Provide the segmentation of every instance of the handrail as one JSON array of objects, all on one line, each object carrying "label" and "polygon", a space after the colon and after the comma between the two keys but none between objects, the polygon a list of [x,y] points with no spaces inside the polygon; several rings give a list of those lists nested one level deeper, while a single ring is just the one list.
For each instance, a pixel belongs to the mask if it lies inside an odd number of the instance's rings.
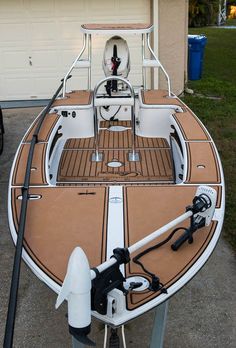
[{"label": "handrail", "polygon": [[[135,93],[133,88],[130,82],[127,80],[121,77],[112,75],[112,76],[107,77],[98,82],[94,89],[93,102],[94,108],[95,106],[94,115],[94,126],[95,148],[95,153],[94,160],[96,161],[100,161],[99,151],[98,130],[98,120],[97,116],[96,99],[98,90],[101,86],[103,84],[109,81],[115,80],[117,81],[121,81],[128,86],[131,96],[130,98],[134,101],[131,104],[131,112],[132,134],[132,146],[131,161],[135,161],[137,156],[137,154],[135,154],[135,133],[136,135],[135,128],[136,127],[135,120],[135,111],[134,107],[135,103]],[[111,98],[108,99],[112,99],[112,96]]]},{"label": "handrail", "polygon": [[[145,36],[146,35],[142,34],[142,61],[144,61],[145,57]],[[142,66],[142,80],[143,88],[146,89],[146,74],[144,66]]]},{"label": "handrail", "polygon": [[13,339],[14,331],[18,292],[20,275],[21,259],[25,229],[26,217],[29,196],[28,194],[30,183],[31,170],[35,146],[38,141],[38,135],[44,120],[53,103],[60,92],[63,86],[65,80],[63,79],[61,84],[44,110],[36,127],[31,140],[30,145],[25,174],[24,181],[22,188],[22,201],[21,206],[19,223],[17,240],[13,266],[10,292],[7,317],[4,340],[3,348],[11,348],[13,343]]},{"label": "handrail", "polygon": [[135,95],[134,90],[131,84],[128,80],[121,77],[112,75],[113,76],[109,76],[99,81],[96,85],[94,89],[94,100],[95,98],[95,97],[97,93],[97,92],[101,85],[108,81],[113,80],[121,81],[126,84],[127,84],[129,88],[131,93],[131,97],[133,97],[134,99]]},{"label": "handrail", "polygon": [[66,74],[63,81],[63,88],[62,97],[65,98],[66,88],[66,82],[71,72],[75,66],[77,62],[81,57],[85,50],[87,45],[87,34],[84,34],[83,37],[83,46],[81,50],[81,51],[72,64],[70,68]]},{"label": "handrail", "polygon": [[168,88],[168,94],[170,98],[171,96],[171,85],[169,76],[165,69],[156,55],[151,47],[150,42],[150,36],[151,35],[147,34],[147,44],[148,48],[155,59],[158,63],[164,74],[167,80]]}]

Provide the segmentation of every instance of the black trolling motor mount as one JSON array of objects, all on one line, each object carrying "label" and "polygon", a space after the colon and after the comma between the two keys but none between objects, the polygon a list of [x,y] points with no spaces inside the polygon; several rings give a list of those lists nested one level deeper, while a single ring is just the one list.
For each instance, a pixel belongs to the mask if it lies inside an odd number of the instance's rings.
[{"label": "black trolling motor mount", "polygon": [[190,211],[194,214],[190,217],[190,224],[189,228],[182,228],[186,231],[171,245],[172,251],[176,251],[182,246],[180,245],[184,244],[187,240],[189,244],[193,244],[193,233],[202,228],[206,226],[207,222],[206,221],[206,217],[204,213],[208,212],[209,210],[212,206],[212,201],[210,197],[205,193],[201,193],[201,194],[195,196],[193,200],[193,204],[190,206],[186,207],[186,212]]},{"label": "black trolling motor mount", "polygon": [[92,310],[96,310],[99,313],[105,315],[107,312],[107,296],[110,291],[116,288],[120,290],[125,294],[129,293],[124,287],[123,282],[124,284],[125,279],[123,275],[120,270],[119,266],[122,264],[127,264],[130,260],[130,254],[128,248],[117,248],[113,250],[113,255],[110,257],[114,257],[117,261],[117,262],[109,267],[101,273],[95,268],[91,269],[96,273],[96,278],[92,280],[91,301],[91,306]]}]

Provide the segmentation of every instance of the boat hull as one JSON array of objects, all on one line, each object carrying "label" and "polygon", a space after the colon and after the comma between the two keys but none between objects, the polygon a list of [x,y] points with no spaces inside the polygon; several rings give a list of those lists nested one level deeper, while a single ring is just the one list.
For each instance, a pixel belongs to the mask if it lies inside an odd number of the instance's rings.
[{"label": "boat hull", "polygon": [[[80,246],[86,253],[91,267],[95,267],[110,258],[115,247],[128,247],[185,212],[185,208],[191,204],[199,185],[208,185],[217,191],[217,201],[214,216],[210,225],[201,229],[194,234],[194,242],[190,244],[186,243],[177,251],[171,250],[171,244],[181,233],[157,250],[146,255],[142,261],[148,269],[159,277],[167,293],[145,289],[141,291],[132,291],[126,296],[120,296],[119,290],[113,290],[111,294],[120,304],[119,310],[113,314],[102,315],[93,310],[94,316],[107,323],[118,326],[140,315],[167,300],[184,286],[203,266],[215,248],[222,228],[225,205],[224,179],[220,159],[214,143],[205,127],[186,105],[177,98],[172,105],[182,108],[183,112],[174,112],[168,104],[164,104],[168,114],[159,109],[160,121],[163,114],[163,123],[168,120],[163,127],[159,126],[159,136],[152,130],[157,128],[152,109],[140,106],[140,122],[137,132],[137,147],[141,158],[140,163],[129,163],[127,159],[130,146],[130,128],[127,120],[124,133],[110,131],[105,124],[101,131],[104,135],[101,150],[106,158],[102,163],[91,164],[87,171],[94,147],[92,134],[80,134],[80,143],[75,139],[73,127],[70,134],[63,138],[66,119],[61,113],[53,108],[47,116],[40,133],[32,164],[23,252],[22,257],[36,275],[58,294],[65,276],[70,254],[76,246]],[[20,145],[15,158],[10,176],[8,210],[11,235],[16,244],[21,204],[21,192],[29,145],[37,119],[27,132]],[[129,264],[120,268],[126,279],[138,276],[145,278],[148,283],[152,279],[136,264],[132,260]],[[119,168],[111,168],[105,165],[114,159],[123,165]],[[168,231],[152,244],[153,245],[165,239],[172,231]],[[165,135],[170,129],[174,130],[170,140]],[[179,227],[187,227],[191,221],[187,221]],[[63,100],[58,100],[56,107],[60,104]],[[142,122],[148,119],[147,126]],[[119,153],[117,144],[121,149]]]}]

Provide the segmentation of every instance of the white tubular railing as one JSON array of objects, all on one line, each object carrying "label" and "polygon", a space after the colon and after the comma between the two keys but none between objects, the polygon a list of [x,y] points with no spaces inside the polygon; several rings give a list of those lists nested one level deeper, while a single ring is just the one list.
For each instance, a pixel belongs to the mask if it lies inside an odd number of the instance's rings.
[{"label": "white tubular railing", "polygon": [[[146,60],[145,59],[145,36],[146,35],[142,34],[142,61]],[[142,68],[142,78],[143,88],[146,89],[146,71],[143,65]]]},{"label": "white tubular railing", "polygon": [[90,67],[88,71],[88,88],[90,91],[91,87],[91,61],[92,57],[91,50],[91,43],[92,45],[91,39],[91,35],[89,35],[88,38],[88,59],[90,63]]},{"label": "white tubular railing", "polygon": [[[89,35],[85,34],[83,36],[83,46],[81,51],[74,61],[64,78],[63,89],[62,94],[64,99],[66,92],[66,83],[69,75],[76,65],[77,61],[80,59],[84,52],[87,46],[88,42],[88,36]],[[89,47],[90,45],[90,40],[89,42]],[[89,53],[89,58],[90,56],[90,51]]]},{"label": "white tubular railing", "polygon": [[[193,211],[189,210],[175,219],[165,225],[134,244],[128,248],[130,254],[134,253],[135,252],[146,245],[154,240],[169,230],[173,228],[187,219],[193,215]],[[99,272],[100,273],[107,269],[109,267],[116,263],[117,261],[113,256],[112,258],[106,261],[100,265],[96,267],[96,268]],[[91,280],[95,279],[96,275],[95,271],[91,270]]]},{"label": "white tubular railing", "polygon": [[[98,126],[97,107],[101,106],[118,105],[131,105],[131,113],[132,133],[132,152],[130,158],[131,161],[135,161],[137,157],[135,152],[136,146],[135,142],[137,141],[135,136],[136,132],[135,127],[136,127],[135,120],[135,107],[134,109],[135,101],[135,93],[133,88],[129,81],[123,78],[116,76],[109,76],[100,81],[95,87],[94,90],[93,100],[95,109],[94,112],[94,130],[95,144],[95,148],[94,161],[100,161],[101,157],[99,154],[99,147],[98,130]],[[110,97],[100,98],[97,97],[98,90],[101,86],[101,85],[113,80],[120,81],[127,85],[130,91],[130,97],[124,98],[121,97],[115,98]]]},{"label": "white tubular railing", "polygon": [[[94,89],[94,106],[96,102],[96,98],[98,90],[102,84],[106,83],[106,82],[114,80],[123,82],[125,84],[128,86],[131,94],[131,98],[132,98],[134,102],[135,95],[134,90],[130,82],[122,77],[112,75],[105,78],[98,82]],[[108,98],[102,98],[104,99],[108,99]],[[109,98],[110,99],[113,99],[111,98],[113,97]],[[101,98],[97,98],[100,99],[102,99]]]},{"label": "white tubular railing", "polygon": [[168,94],[170,98],[171,96],[171,85],[169,76],[165,69],[156,55],[151,47],[150,42],[150,34],[148,33],[146,34],[147,40],[147,46],[152,55],[156,61],[157,62],[157,66],[160,67],[164,74],[167,80],[168,90]]}]

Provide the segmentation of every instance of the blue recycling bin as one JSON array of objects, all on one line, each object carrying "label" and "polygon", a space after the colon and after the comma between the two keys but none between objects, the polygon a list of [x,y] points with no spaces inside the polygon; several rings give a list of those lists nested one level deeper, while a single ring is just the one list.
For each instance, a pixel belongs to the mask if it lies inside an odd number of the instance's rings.
[{"label": "blue recycling bin", "polygon": [[197,80],[201,79],[204,54],[205,48],[207,41],[207,40],[206,36],[202,35],[188,35],[188,76],[189,80]]}]

